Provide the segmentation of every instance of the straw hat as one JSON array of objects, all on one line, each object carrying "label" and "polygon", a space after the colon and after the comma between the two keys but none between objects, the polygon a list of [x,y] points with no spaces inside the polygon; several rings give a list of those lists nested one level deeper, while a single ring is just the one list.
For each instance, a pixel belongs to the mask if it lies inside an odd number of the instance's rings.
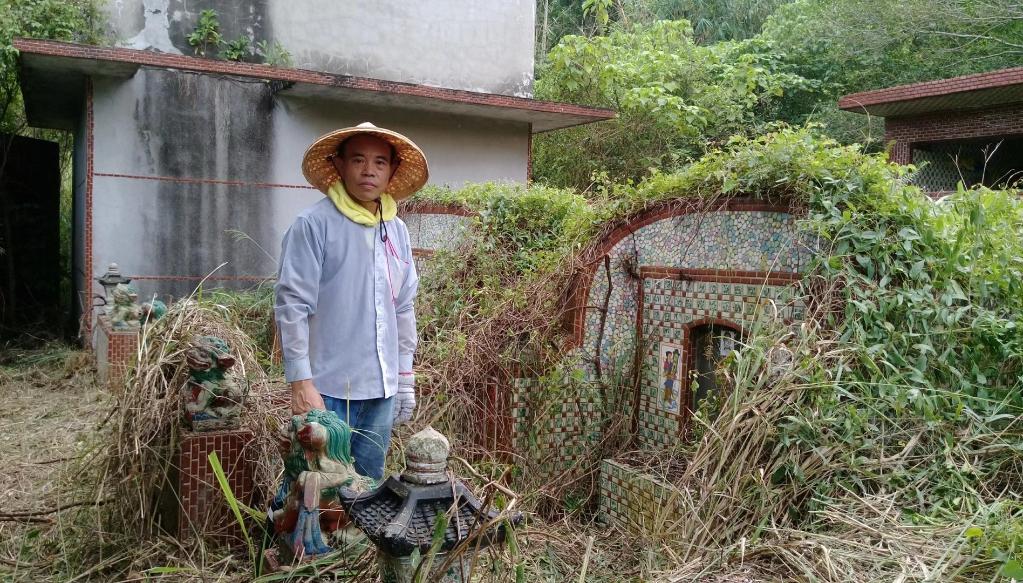
[{"label": "straw hat", "polygon": [[407,198],[420,189],[427,182],[429,174],[427,159],[421,149],[407,137],[396,132],[378,127],[367,121],[356,126],[333,131],[320,137],[309,146],[304,155],[302,166],[303,174],[309,183],[325,194],[331,185],[341,179],[331,159],[343,141],[355,135],[366,134],[378,137],[392,145],[395,149],[400,162],[385,191],[397,201]]}]

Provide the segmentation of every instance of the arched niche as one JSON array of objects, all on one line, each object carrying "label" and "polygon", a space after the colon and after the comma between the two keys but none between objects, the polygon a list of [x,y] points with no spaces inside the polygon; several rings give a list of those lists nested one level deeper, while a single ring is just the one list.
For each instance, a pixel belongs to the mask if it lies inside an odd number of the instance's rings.
[{"label": "arched niche", "polygon": [[[747,199],[732,199],[711,205],[665,203],[624,221],[591,249],[568,297],[567,321],[575,358],[589,379],[606,383],[619,378],[635,383],[634,394],[623,403],[639,443],[654,446],[670,446],[679,440],[692,409],[687,374],[695,366],[690,341],[696,327],[711,324],[740,331],[752,325],[766,309],[777,310],[786,321],[803,318],[803,307],[792,301],[794,285],[813,257],[814,242],[798,228],[799,209],[792,206]],[[679,350],[678,398],[675,403],[663,403],[664,380],[661,376],[665,350]]]}]

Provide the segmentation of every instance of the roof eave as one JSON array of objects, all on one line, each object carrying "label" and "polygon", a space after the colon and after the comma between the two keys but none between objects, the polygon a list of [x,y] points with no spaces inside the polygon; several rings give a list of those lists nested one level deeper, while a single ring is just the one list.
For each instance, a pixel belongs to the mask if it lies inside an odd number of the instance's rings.
[{"label": "roof eave", "polygon": [[21,52],[22,83],[30,124],[36,127],[59,127],[66,130],[77,112],[67,111],[71,104],[52,100],[54,94],[80,94],[86,77],[95,76],[129,78],[142,66],[261,79],[279,83],[283,95],[308,96],[358,103],[370,102],[408,109],[504,120],[530,124],[535,134],[615,118],[613,110],[511,96],[452,89],[256,64],[217,60],[121,48],[104,47],[34,39],[14,39],[14,46]]},{"label": "roof eave", "polygon": [[839,99],[838,106],[841,110],[884,117],[897,117],[951,111],[964,111],[995,107],[1023,102],[1023,66],[978,74],[891,87],[846,95]]}]

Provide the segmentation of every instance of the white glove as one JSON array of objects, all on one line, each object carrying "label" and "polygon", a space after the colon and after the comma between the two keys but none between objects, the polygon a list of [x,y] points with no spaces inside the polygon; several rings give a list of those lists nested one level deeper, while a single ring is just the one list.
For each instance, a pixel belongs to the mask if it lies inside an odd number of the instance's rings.
[{"label": "white glove", "polygon": [[416,405],[415,394],[415,379],[414,375],[400,375],[398,382],[398,391],[395,396],[395,400],[393,410],[393,425],[407,424],[411,419]]}]

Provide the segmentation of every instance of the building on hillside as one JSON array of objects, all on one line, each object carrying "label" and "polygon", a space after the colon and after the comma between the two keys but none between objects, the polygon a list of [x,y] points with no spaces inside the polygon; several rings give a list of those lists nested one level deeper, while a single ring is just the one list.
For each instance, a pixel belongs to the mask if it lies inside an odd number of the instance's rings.
[{"label": "building on hillside", "polygon": [[1000,188],[1023,183],[1023,67],[893,87],[847,95],[839,99],[839,107],[847,111],[883,117],[885,121],[885,139],[889,146],[891,161],[902,164],[915,164],[920,170],[914,179],[921,188],[935,195],[956,190],[959,181],[968,187],[978,185]]},{"label": "building on hillside", "polygon": [[[199,8],[182,0],[123,0],[109,7],[109,24],[121,46],[103,47],[27,39],[15,40],[20,57],[22,87],[30,126],[68,130],[74,133],[72,288],[86,330],[91,329],[93,297],[103,291],[94,280],[114,261],[139,287],[142,295],[186,296],[203,280],[219,286],[242,287],[274,275],[281,236],[298,212],[323,196],[303,181],[299,163],[312,139],[332,129],[369,121],[407,134],[426,150],[431,165],[431,184],[458,186],[467,181],[528,181],[532,134],[612,118],[612,111],[532,100],[534,2],[526,0],[481,4],[465,0],[437,0],[415,3],[389,0],[363,5],[315,0],[300,10],[285,3],[212,1],[203,4],[217,11],[225,40],[248,34],[255,43],[278,44],[290,53],[293,67],[279,68],[257,63],[256,56],[246,53],[241,62],[196,57],[188,39],[199,19]],[[433,215],[443,222],[461,215],[443,208]]]}]

